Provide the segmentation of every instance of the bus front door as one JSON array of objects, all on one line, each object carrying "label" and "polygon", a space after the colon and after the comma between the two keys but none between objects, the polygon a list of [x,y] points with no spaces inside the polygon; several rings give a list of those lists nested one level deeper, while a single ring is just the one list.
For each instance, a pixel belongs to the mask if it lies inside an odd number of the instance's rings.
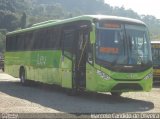
[{"label": "bus front door", "polygon": [[63,35],[62,46],[62,87],[73,89],[76,93],[78,90],[82,90],[86,88],[86,68],[87,52],[87,47],[89,39],[89,31],[86,27],[86,29],[68,30],[64,31]]},{"label": "bus front door", "polygon": [[73,81],[75,84],[76,91],[77,90],[84,90],[86,87],[86,66],[87,54],[86,50],[87,52],[87,47],[89,39],[89,32],[86,30],[82,29],[78,31],[77,34],[78,34],[77,36],[77,40],[79,41],[76,41],[75,48],[75,60],[73,62],[74,67],[73,68]]}]

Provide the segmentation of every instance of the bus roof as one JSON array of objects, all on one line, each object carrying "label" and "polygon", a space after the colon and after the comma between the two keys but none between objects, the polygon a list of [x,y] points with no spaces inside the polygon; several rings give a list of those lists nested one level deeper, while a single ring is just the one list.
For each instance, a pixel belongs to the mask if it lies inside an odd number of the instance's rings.
[{"label": "bus roof", "polygon": [[22,29],[15,31],[7,33],[7,35],[13,35],[19,33],[27,32],[38,29],[50,27],[56,25],[67,23],[68,23],[80,20],[87,20],[92,22],[93,20],[97,21],[95,20],[114,20],[121,21],[130,22],[134,23],[141,24],[145,25],[145,23],[139,20],[128,18],[115,16],[101,15],[84,15],[80,16],[67,19],[61,20],[57,20],[55,23],[54,19],[52,23],[52,20],[47,21],[35,24],[32,26],[28,28],[24,29]]},{"label": "bus roof", "polygon": [[151,41],[151,44],[160,44],[160,41],[156,40],[157,41]]},{"label": "bus roof", "polygon": [[49,20],[47,21],[46,21],[38,23],[32,25],[32,27],[45,24],[50,23],[56,22],[61,20]]}]

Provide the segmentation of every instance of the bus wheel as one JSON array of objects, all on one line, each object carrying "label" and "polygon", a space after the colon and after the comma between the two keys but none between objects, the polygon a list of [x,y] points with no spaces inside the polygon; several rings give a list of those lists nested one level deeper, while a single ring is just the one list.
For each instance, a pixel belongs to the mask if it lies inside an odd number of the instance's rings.
[{"label": "bus wheel", "polygon": [[4,72],[4,68],[2,68],[3,73]]},{"label": "bus wheel", "polygon": [[20,81],[22,85],[25,85],[26,81],[25,76],[25,71],[26,70],[22,69],[20,71]]},{"label": "bus wheel", "polygon": [[122,93],[123,92],[111,92],[112,96],[116,97],[120,97]]}]

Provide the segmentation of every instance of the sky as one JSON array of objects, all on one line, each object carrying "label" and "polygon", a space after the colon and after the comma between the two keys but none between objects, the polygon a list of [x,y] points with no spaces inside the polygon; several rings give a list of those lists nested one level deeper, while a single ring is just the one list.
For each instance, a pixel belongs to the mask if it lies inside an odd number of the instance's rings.
[{"label": "sky", "polygon": [[152,15],[156,17],[158,19],[160,19],[160,6],[159,2],[160,2],[159,0],[105,0],[106,3],[109,4],[114,7],[116,6],[120,7],[122,6],[126,9],[130,9],[130,8],[134,11],[138,13],[140,15]]}]

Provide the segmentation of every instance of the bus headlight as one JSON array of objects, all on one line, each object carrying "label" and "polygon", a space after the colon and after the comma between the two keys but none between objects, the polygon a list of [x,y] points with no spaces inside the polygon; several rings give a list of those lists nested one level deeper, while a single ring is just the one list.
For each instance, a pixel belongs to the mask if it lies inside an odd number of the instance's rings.
[{"label": "bus headlight", "polygon": [[145,76],[144,80],[146,80],[152,78],[153,78],[153,73],[149,73],[149,74]]},{"label": "bus headlight", "polygon": [[109,80],[110,78],[110,76],[109,76],[103,72],[99,70],[97,70],[97,74],[102,78],[106,80]]}]

